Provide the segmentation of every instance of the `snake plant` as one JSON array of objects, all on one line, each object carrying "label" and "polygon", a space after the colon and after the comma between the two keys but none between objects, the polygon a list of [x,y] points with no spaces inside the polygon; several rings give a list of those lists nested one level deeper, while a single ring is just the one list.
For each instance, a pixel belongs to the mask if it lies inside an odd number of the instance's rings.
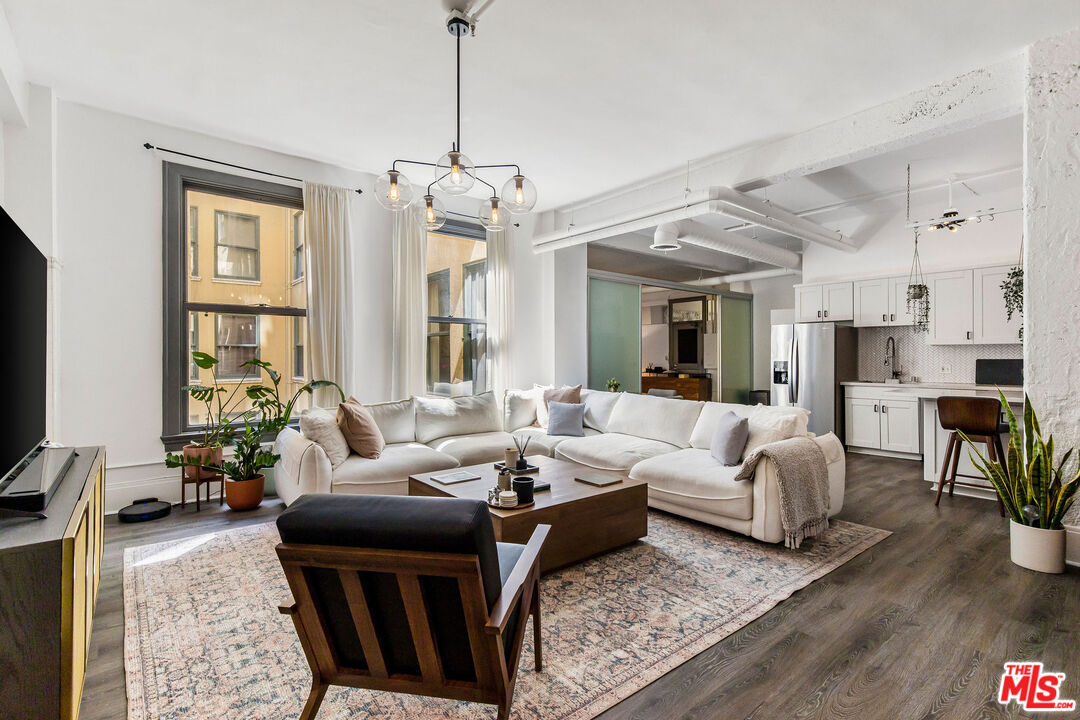
[{"label": "snake plant", "polygon": [[1002,406],[1008,418],[1010,439],[1004,462],[988,460],[962,431],[958,433],[974,452],[970,460],[995,488],[1011,518],[1017,523],[1043,529],[1063,529],[1062,520],[1070,508],[1080,487],[1080,470],[1068,480],[1063,472],[1073,452],[1071,448],[1055,467],[1054,462],[1054,440],[1052,435],[1044,441],[1036,414],[1026,393],[1024,408],[1024,433],[1022,437],[1017,419],[1003,393],[999,391]]}]

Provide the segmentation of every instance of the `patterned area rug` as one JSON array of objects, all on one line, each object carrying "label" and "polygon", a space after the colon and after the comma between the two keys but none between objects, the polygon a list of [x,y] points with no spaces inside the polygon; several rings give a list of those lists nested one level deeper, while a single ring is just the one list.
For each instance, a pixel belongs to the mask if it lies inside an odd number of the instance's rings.
[{"label": "patterned area rug", "polygon": [[[661,513],[651,512],[647,539],[542,578],[545,671],[534,673],[531,629],[526,634],[512,716],[517,719],[582,720],[595,716],[761,615],[792,594],[888,536],[890,532],[836,520],[828,531],[793,551]],[[276,607],[292,598],[274,551],[278,538],[275,526],[270,523],[178,541],[128,549],[125,554],[125,652],[129,720],[236,720],[297,718],[310,687],[310,672],[291,623]],[[330,688],[318,719],[381,718],[392,720],[495,718],[495,707],[355,689]]]}]

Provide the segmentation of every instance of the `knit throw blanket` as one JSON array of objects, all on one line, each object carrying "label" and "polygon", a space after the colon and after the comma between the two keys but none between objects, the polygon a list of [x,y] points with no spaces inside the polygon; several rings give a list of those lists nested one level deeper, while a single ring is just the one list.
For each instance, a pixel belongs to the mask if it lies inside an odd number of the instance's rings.
[{"label": "knit throw blanket", "polygon": [[816,536],[828,528],[829,493],[828,474],[824,452],[814,440],[804,437],[799,437],[763,445],[755,449],[746,458],[735,480],[745,480],[753,477],[758,463],[763,458],[767,458],[773,462],[776,468],[780,505],[780,519],[785,532],[785,547],[798,549],[803,539]]}]

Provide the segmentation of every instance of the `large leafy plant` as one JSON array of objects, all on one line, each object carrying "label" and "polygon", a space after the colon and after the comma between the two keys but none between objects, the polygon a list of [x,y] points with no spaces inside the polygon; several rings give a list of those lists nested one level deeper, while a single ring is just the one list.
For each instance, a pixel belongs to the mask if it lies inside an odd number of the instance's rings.
[{"label": "large leafy plant", "polygon": [[1000,393],[1002,406],[1008,418],[1010,439],[1004,463],[987,459],[963,432],[958,433],[973,451],[972,462],[994,487],[1011,517],[1017,523],[1043,529],[1063,529],[1062,520],[1072,505],[1080,485],[1080,469],[1069,479],[1063,472],[1074,450],[1068,450],[1058,464],[1054,465],[1054,440],[1052,435],[1045,441],[1029,398],[1025,394],[1024,415],[1024,434],[1022,438],[1016,417],[1004,395]]},{"label": "large leafy plant", "polygon": [[[341,401],[345,400],[343,390],[333,381],[314,380],[299,388],[287,402],[282,402],[280,395],[281,376],[268,362],[255,358],[244,363],[245,377],[230,391],[221,387],[188,386],[191,397],[206,404],[208,420],[201,447],[210,447],[235,442],[235,451],[232,459],[215,464],[201,457],[170,453],[166,455],[166,466],[170,468],[195,466],[224,474],[234,480],[249,480],[259,475],[261,470],[273,466],[280,457],[262,448],[263,438],[269,434],[275,435],[288,425],[297,400],[305,393],[312,395],[314,390],[332,386],[337,390]],[[193,351],[192,360],[201,368],[211,370],[215,386],[217,382],[216,367],[218,360],[209,354]],[[264,371],[271,383],[247,385],[239,399],[236,393],[250,374],[258,378]],[[237,414],[238,405],[245,397],[251,401],[251,407]],[[242,423],[243,433],[236,439],[237,428]]]}]

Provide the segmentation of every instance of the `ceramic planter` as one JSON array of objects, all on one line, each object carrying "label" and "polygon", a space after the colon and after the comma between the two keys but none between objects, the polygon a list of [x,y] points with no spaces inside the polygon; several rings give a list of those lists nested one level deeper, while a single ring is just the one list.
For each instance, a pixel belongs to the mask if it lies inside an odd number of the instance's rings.
[{"label": "ceramic planter", "polygon": [[1065,530],[1050,530],[1031,527],[1010,520],[1010,537],[1011,561],[1022,567],[1041,572],[1059,574],[1065,571],[1065,553],[1066,543]]},{"label": "ceramic planter", "polygon": [[265,477],[261,474],[249,480],[238,481],[227,478],[225,485],[225,499],[228,506],[233,510],[248,510],[256,508],[261,504],[264,494]]},{"label": "ceramic planter", "polygon": [[[183,456],[188,459],[200,458],[204,464],[212,464],[220,467],[223,456],[223,450],[222,446],[206,447],[189,444],[182,448]],[[216,471],[201,467],[187,466],[183,471],[188,478],[208,479],[217,475]]]}]

